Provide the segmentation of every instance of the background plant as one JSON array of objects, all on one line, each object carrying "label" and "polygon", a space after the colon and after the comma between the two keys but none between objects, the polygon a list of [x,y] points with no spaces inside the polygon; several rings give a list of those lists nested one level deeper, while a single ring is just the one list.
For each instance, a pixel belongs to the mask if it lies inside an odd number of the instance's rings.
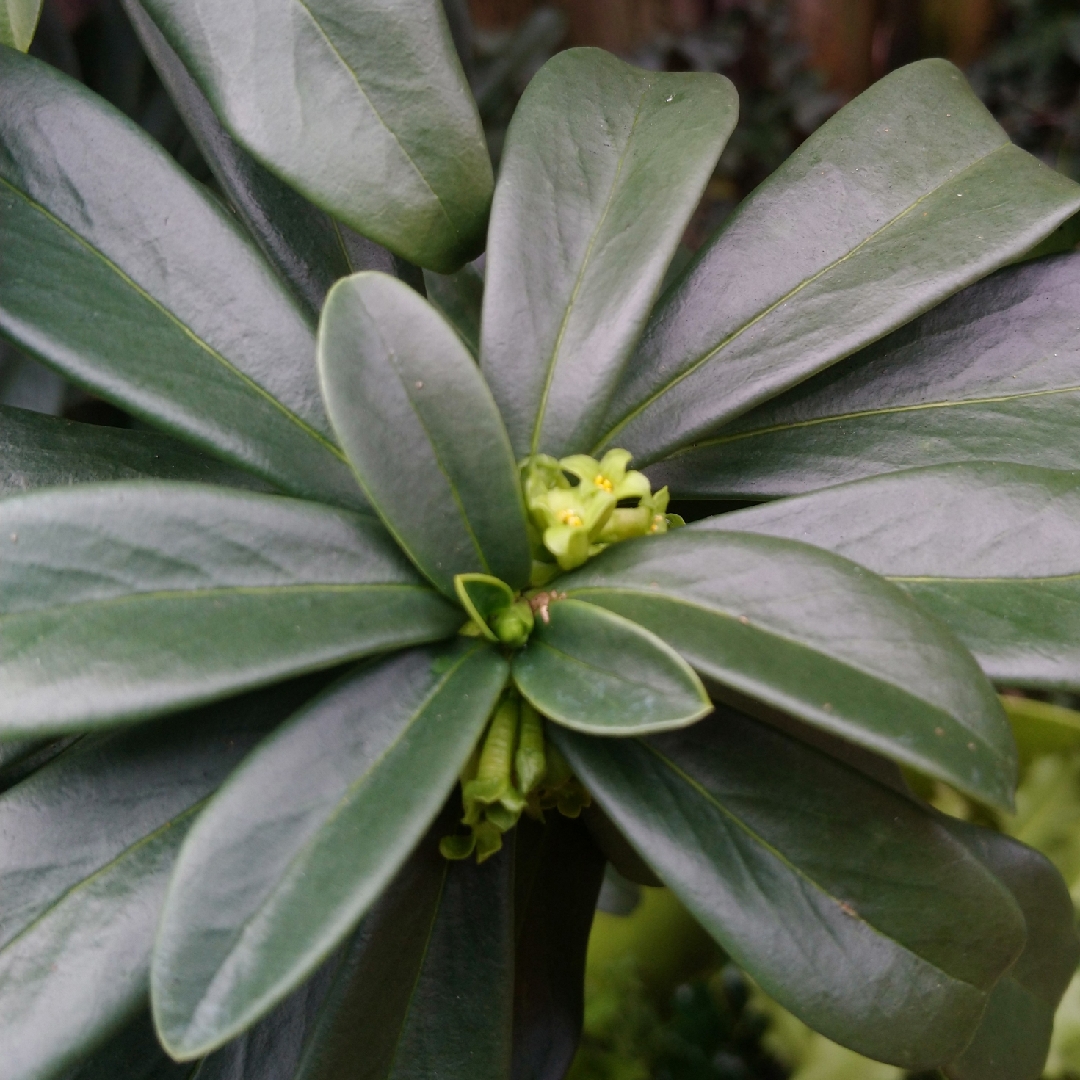
[{"label": "background plant", "polygon": [[[803,145],[660,296],[679,238],[734,124],[735,95],[722,77],[639,72],[597,51],[564,53],[533,81],[508,132],[497,188],[440,7],[336,4],[294,24],[286,6],[152,3],[129,13],[236,218],[130,124],[73,82],[12,50],[2,52],[0,328],[23,349],[172,436],[81,427],[6,408],[2,518],[1,658],[5,925],[0,934],[0,1013],[8,1076],[113,1075],[125,1057],[170,1074],[143,1015],[149,970],[156,1031],[189,1072],[330,1076],[362,1057],[373,1075],[562,1075],[576,1045],[585,942],[605,857],[633,877],[659,876],[741,967],[812,1026],[872,1057],[981,1078],[991,1057],[1018,1078],[1038,1069],[1076,950],[1067,891],[1049,862],[998,833],[943,816],[910,795],[894,765],[901,763],[991,806],[1010,806],[1016,755],[991,683],[1074,686],[1071,415],[1075,261],[1070,255],[1006,268],[1080,208],[1078,189],[1014,147],[947,63],[916,64],[880,82]],[[534,791],[516,754],[539,719],[506,694],[507,678],[547,722],[541,749],[559,781],[544,825],[517,819]],[[685,499],[777,500],[669,532],[663,485]],[[440,857],[461,813],[459,772],[480,864]],[[485,245],[485,286],[463,264]],[[624,474],[623,446],[649,475]]]}]

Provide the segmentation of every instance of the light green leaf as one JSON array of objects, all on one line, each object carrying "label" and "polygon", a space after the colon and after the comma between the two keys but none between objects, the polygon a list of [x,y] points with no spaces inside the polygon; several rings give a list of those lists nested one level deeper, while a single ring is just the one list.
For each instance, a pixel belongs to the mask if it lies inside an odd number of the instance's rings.
[{"label": "light green leaf", "polygon": [[152,992],[155,1020],[164,1043],[174,1057],[190,1061],[222,1045],[267,1012],[308,976],[342,941],[396,873],[445,802],[507,679],[507,662],[485,642],[463,642],[406,652],[345,677],[260,747],[214,799],[185,844],[167,896],[153,961]]},{"label": "light green leaf", "polygon": [[256,477],[231,467],[176,440],[155,433],[84,424],[21,409],[0,405],[0,497],[46,486],[66,486],[85,482],[150,478],[198,482],[261,489],[265,487]]},{"label": "light green leaf", "polygon": [[500,415],[477,367],[462,342],[435,309],[404,283],[381,273],[361,273],[336,284],[327,301],[319,330],[318,363],[328,412],[365,493],[414,564],[447,596],[454,597],[454,575],[473,572],[490,574],[518,588],[528,583],[531,561],[519,475]]},{"label": "light green leaf", "polygon": [[1005,836],[953,819],[942,819],[942,824],[958,838],[1013,895],[1024,916],[1028,935],[1024,951],[991,992],[987,1008],[972,1043],[943,1070],[948,1080],[1040,1080],[1051,1040],[1055,1011],[1080,961],[1080,948],[1070,894],[1060,875],[1043,855]]},{"label": "light green leaf", "polygon": [[805,544],[765,536],[692,529],[615,545],[558,583],[568,595],[610,609],[653,631],[709,679],[903,764],[911,765],[995,806],[1010,808],[1016,770],[1015,748],[1001,705],[973,658],[940,623],[924,614],[902,590],[851,562]]},{"label": "light green leaf", "polygon": [[300,305],[220,203],[186,175],[147,135],[96,95],[50,67],[11,51],[0,52],[0,94],[7,103],[0,120],[0,330],[26,351],[102,397],[285,490],[339,504],[363,506],[363,499],[336,444],[318,394],[312,326]]},{"label": "light green leaf", "polygon": [[717,529],[788,537],[826,548],[863,565],[902,586],[921,606],[950,626],[991,678],[1005,685],[1080,689],[1080,473],[984,462],[909,470],[867,479],[695,523],[693,531]]},{"label": "light green leaf", "polygon": [[595,439],[611,393],[646,320],[674,251],[737,118],[737,94],[728,79],[714,74],[643,72],[598,49],[576,49],[554,56],[529,83],[508,131],[493,208],[487,257],[481,352],[482,366],[504,416],[517,456],[540,451],[560,457],[587,449]]},{"label": "light green leaf", "polygon": [[0,45],[5,45],[23,52],[27,51],[33,39],[41,11],[43,0],[0,0]]},{"label": "light green leaf", "polygon": [[597,445],[631,449],[640,468],[714,432],[719,426],[856,351],[1024,252],[1080,208],[1080,187],[1016,147],[971,91],[959,70],[941,59],[912,64],[882,78],[823,125],[741,206],[658,306],[614,399]]},{"label": "light green leaf", "polygon": [[698,677],[681,656],[656,635],[629,620],[597,606],[570,598],[551,602],[547,617],[538,619],[527,645],[513,657],[512,673],[517,687],[539,712],[560,724],[597,735],[622,735],[660,731],[693,723],[709,713],[713,707]]},{"label": "light green leaf", "polygon": [[422,583],[383,529],[371,518],[293,500],[210,487],[146,482],[43,490],[0,500],[0,731],[7,735],[73,730],[148,716],[391,648],[448,637],[462,624],[462,614]]},{"label": "light green leaf", "polygon": [[649,470],[655,484],[669,484],[678,497],[769,498],[806,492],[852,480],[914,467],[982,459],[1071,470],[1080,468],[1080,447],[1074,419],[1080,394],[1077,366],[1080,360],[1080,253],[1007,268],[969,287],[915,321]]},{"label": "light green leaf", "polygon": [[482,250],[492,184],[492,173],[480,121],[455,52],[441,4],[434,0],[312,0],[300,6],[288,0],[143,0],[147,9],[202,89],[225,127],[257,160],[330,214],[414,263],[449,273]]},{"label": "light green leaf", "polygon": [[0,1076],[5,1080],[49,1080],[81,1061],[145,1004],[151,947],[160,905],[179,843],[206,798],[263,733],[319,688],[307,678],[167,721],[84,739],[0,797],[0,896],[0,1046]]},{"label": "light green leaf", "polygon": [[820,1033],[862,1054],[918,1072],[956,1058],[973,1036],[992,988],[1025,947],[1024,918],[1009,892],[930,814],[910,800],[793,737],[720,706],[716,716],[688,729],[647,739],[596,740],[559,728],[552,733],[577,775],[631,843],[735,961],[772,997]]}]

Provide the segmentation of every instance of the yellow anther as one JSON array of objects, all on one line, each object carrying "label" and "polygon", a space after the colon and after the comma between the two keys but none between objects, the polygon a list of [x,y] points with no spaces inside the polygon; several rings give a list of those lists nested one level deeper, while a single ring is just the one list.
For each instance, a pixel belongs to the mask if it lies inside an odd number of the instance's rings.
[{"label": "yellow anther", "polygon": [[613,491],[614,486],[611,480],[599,473],[594,479],[594,482],[596,486],[609,493]]},{"label": "yellow anther", "polygon": [[652,523],[650,527],[650,533],[656,533],[664,523],[664,515],[660,514],[653,515]]},{"label": "yellow anther", "polygon": [[575,511],[568,509],[564,509],[558,513],[558,518],[561,523],[573,527],[580,527],[583,523],[582,519]]}]

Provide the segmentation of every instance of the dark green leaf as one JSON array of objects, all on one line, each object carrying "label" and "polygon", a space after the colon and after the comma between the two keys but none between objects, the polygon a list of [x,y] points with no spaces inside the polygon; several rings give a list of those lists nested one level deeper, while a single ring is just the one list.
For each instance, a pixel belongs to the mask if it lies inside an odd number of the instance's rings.
[{"label": "dark green leaf", "polygon": [[301,307],[222,206],[188,176],[147,136],[95,95],[44,64],[9,50],[0,54],[0,92],[7,104],[0,121],[0,330],[27,351],[103,397],[290,492],[361,506],[363,500],[336,445],[318,395],[313,333]]},{"label": "dark green leaf", "polygon": [[48,763],[71,745],[79,736],[66,736],[57,739],[39,738],[6,739],[0,742],[0,794]]},{"label": "dark green leaf", "polygon": [[91,1057],[63,1076],[63,1080],[194,1080],[195,1069],[190,1063],[180,1064],[172,1061],[161,1047],[154,1030],[149,1010],[145,1008],[136,1018]]},{"label": "dark green leaf", "polygon": [[447,596],[454,597],[453,577],[458,573],[485,572],[519,588],[528,582],[531,563],[519,475],[498,410],[469,352],[436,310],[405,284],[384,274],[363,272],[335,285],[326,303],[319,332],[318,355],[324,394],[332,421],[367,496],[414,563]]},{"label": "dark green leaf", "polygon": [[156,1025],[168,1050],[178,1059],[194,1059],[222,1045],[267,1012],[301,982],[336,948],[393,877],[447,798],[507,679],[507,662],[484,642],[472,642],[406,652],[347,676],[258,749],[215,798],[185,844],[167,896],[153,962],[152,987]]},{"label": "dark green leaf", "polygon": [[735,422],[714,436],[650,468],[649,477],[684,497],[768,498],[801,493],[835,484],[912,467],[982,459],[1066,469],[1080,469],[1080,449],[1074,417],[1080,397],[1080,319],[1080,253],[1007,268],[965,290],[917,320]]},{"label": "dark green leaf", "polygon": [[477,357],[479,350],[482,301],[484,286],[483,277],[471,266],[467,265],[453,275],[440,275],[426,270],[423,275],[428,299],[444,316],[457,332],[471,353]]},{"label": "dark green leaf", "polygon": [[599,735],[623,735],[664,730],[693,723],[713,708],[698,677],[681,656],[655,634],[609,610],[573,599],[551,602],[547,618],[539,618],[527,645],[513,657],[514,683],[539,712],[560,724]]},{"label": "dark green leaf", "polygon": [[980,462],[909,470],[855,482],[696,523],[693,530],[719,529],[789,537],[832,550],[900,584],[920,605],[948,624],[993,680],[1010,685],[1080,689],[1080,473]]},{"label": "dark green leaf", "polygon": [[381,526],[371,518],[295,500],[195,485],[137,482],[43,490],[0,500],[0,731],[6,734],[41,734],[139,718],[391,648],[443,638],[459,628],[463,615],[421,582]]},{"label": "dark green leaf", "polygon": [[774,998],[817,1031],[861,1053],[917,1072],[956,1058],[972,1037],[993,986],[1024,948],[1024,919],[1012,896],[946,828],[914,802],[794,738],[728,709],[687,730],[643,740],[595,740],[561,729],[553,734],[578,776],[625,835],[721,946]]},{"label": "dark green leaf", "polygon": [[208,796],[260,736],[319,687],[309,678],[226,702],[167,722],[86,738],[0,797],[0,896],[0,1044],[4,1048],[0,1071],[5,1080],[51,1080],[62,1068],[79,1063],[145,1003],[151,946],[160,905],[179,841]]},{"label": "dark green leaf", "polygon": [[482,364],[519,456],[540,451],[560,456],[587,449],[594,440],[614,386],[649,314],[668,264],[737,118],[737,95],[729,80],[715,74],[643,72],[598,49],[576,49],[556,55],[530,82],[509,128],[493,207],[487,258],[481,353]]},{"label": "dark green leaf", "polygon": [[236,144],[217,119],[206,98],[138,0],[123,0],[123,6],[137,33],[140,42],[213,175],[260,248],[316,319],[327,293],[334,281],[353,272],[339,226],[329,217],[264,168]]},{"label": "dark green leaf", "polygon": [[95,481],[153,478],[221,484],[259,489],[265,487],[257,478],[198,452],[183,443],[159,434],[77,423],[26,410],[0,405],[0,497],[39,487],[62,486]]},{"label": "dark green leaf", "polygon": [[961,1056],[944,1068],[949,1080],[1037,1080],[1042,1076],[1058,1004],[1075,971],[1080,954],[1072,902],[1067,887],[1058,871],[1042,854],[1012,839],[955,819],[943,818],[940,823],[957,837],[1013,895],[1024,916],[1028,938],[1022,955],[992,990],[984,1017],[973,1039]]},{"label": "dark green leaf", "polygon": [[1024,252],[1080,208],[1080,187],[1014,146],[951,64],[935,59],[912,64],[881,79],[820,128],[738,210],[659,306],[613,403],[599,446],[625,446],[645,465],[716,430],[718,426],[859,349]]},{"label": "dark green leaf", "polygon": [[580,1039],[584,1005],[583,994],[586,951],[605,863],[583,821],[552,814],[544,827],[523,818],[517,829],[517,851],[515,916],[517,945],[515,962],[513,1080],[564,1080]]},{"label": "dark green leaf", "polygon": [[225,127],[256,159],[332,215],[416,264],[449,273],[482,250],[493,177],[479,118],[465,82],[439,0],[401,0],[392,4],[371,0],[313,0],[299,8],[288,0],[252,0],[223,4],[216,0],[143,0],[146,8],[207,96]]},{"label": "dark green leaf", "polygon": [[702,674],[726,686],[901,763],[911,765],[994,805],[1010,808],[1016,768],[1015,748],[1000,702],[973,659],[941,624],[925,615],[901,590],[853,563],[804,544],[764,536],[687,530],[616,545],[558,583],[568,594],[615,611],[660,635]]}]

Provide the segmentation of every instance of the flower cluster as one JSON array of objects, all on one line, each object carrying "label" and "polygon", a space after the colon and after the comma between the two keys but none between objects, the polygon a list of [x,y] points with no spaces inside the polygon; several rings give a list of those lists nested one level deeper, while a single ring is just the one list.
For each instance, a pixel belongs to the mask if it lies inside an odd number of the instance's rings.
[{"label": "flower cluster", "polygon": [[534,559],[533,586],[543,585],[557,573],[578,567],[611,543],[640,536],[666,532],[670,527],[684,523],[677,515],[667,513],[669,495],[666,486],[653,494],[649,480],[640,472],[628,469],[631,456],[627,450],[613,449],[598,460],[582,454],[556,459],[547,455],[532,455],[520,463]]}]

